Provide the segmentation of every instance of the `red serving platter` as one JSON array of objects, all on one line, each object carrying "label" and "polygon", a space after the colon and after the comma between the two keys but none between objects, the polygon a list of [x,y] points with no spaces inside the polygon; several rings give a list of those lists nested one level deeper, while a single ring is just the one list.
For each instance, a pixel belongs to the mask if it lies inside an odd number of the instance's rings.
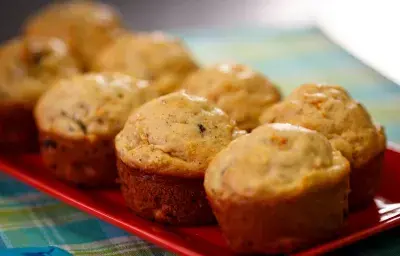
[{"label": "red serving platter", "polygon": [[[118,189],[98,190],[83,190],[66,184],[53,178],[45,172],[39,155],[19,155],[17,156],[0,156],[0,169],[6,173],[38,189],[75,207],[123,229],[142,238],[176,253],[189,256],[206,255],[232,255],[217,226],[197,227],[174,227],[157,224],[143,219],[134,215],[125,205],[122,197]],[[384,166],[381,188],[374,201],[367,209],[350,214],[348,224],[341,236],[336,239],[298,253],[294,255],[300,256],[321,254],[349,244],[400,224],[400,150],[392,148],[387,150],[385,155]]]}]

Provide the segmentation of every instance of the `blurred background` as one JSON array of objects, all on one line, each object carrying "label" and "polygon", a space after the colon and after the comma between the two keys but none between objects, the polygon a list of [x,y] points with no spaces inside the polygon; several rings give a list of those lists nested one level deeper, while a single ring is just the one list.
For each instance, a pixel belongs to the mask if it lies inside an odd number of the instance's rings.
[{"label": "blurred background", "polygon": [[[400,21],[398,13],[400,7],[398,0],[371,0],[367,1],[357,0],[257,0],[103,0],[103,2],[113,5],[121,10],[125,23],[133,30],[174,30],[182,31],[203,28],[218,28],[263,27],[291,27],[318,26],[329,38],[356,57],[396,83],[400,85],[400,73],[396,71],[400,65],[400,51],[398,47],[400,43],[400,35],[395,32]],[[0,5],[0,42],[19,34],[19,29],[24,19],[30,14],[41,7],[51,2],[51,0],[1,0]]]},{"label": "blurred background", "polygon": [[[214,27],[249,26],[247,25],[258,26],[268,24],[277,24],[284,25],[290,22],[292,25],[302,25],[308,21],[309,7],[317,1],[310,0],[219,0],[135,0],[131,1],[127,0],[103,0],[102,2],[114,5],[119,8],[122,13],[126,23],[133,29],[143,30],[166,29],[178,29]],[[25,17],[39,8],[53,1],[49,0],[23,0],[3,1],[0,1],[0,16],[2,21],[0,25],[0,39],[4,40],[18,33],[20,27]]]}]

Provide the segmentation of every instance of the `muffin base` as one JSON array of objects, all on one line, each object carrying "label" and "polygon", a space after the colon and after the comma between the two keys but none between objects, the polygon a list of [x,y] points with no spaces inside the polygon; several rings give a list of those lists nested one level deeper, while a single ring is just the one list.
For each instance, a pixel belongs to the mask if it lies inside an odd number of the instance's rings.
[{"label": "muffin base", "polygon": [[149,174],[144,171],[132,168],[124,163],[119,159],[117,159],[117,164],[122,193],[127,204],[136,214],[147,219],[167,224],[178,225],[201,225],[215,223],[215,218],[207,200],[203,185],[203,179],[195,178],[191,179],[153,174]]},{"label": "muffin base", "polygon": [[21,106],[0,106],[0,152],[4,154],[5,153],[21,153],[38,152],[39,147],[37,141],[37,131],[32,112],[32,110]]},{"label": "muffin base", "polygon": [[313,191],[303,192],[290,198],[281,197],[269,200],[254,198],[244,198],[237,196],[226,196],[215,194],[211,191],[207,191],[209,200],[222,231],[231,249],[238,253],[288,254],[323,242],[339,235],[348,215],[347,201],[349,182],[345,179],[337,184],[324,188],[318,188]]},{"label": "muffin base", "polygon": [[43,132],[39,132],[40,149],[43,161],[53,175],[62,180],[78,186],[89,187],[111,186],[116,185],[117,172],[115,165],[115,157],[113,143],[112,139],[99,140],[92,142],[85,140],[71,140],[63,138],[54,134]]},{"label": "muffin base", "polygon": [[350,185],[351,191],[349,195],[349,205],[350,211],[354,211],[362,209],[368,206],[372,201],[376,193],[379,188],[381,176],[381,172],[384,159],[384,152],[381,153],[369,161],[368,163],[361,167],[352,169],[350,175]]}]

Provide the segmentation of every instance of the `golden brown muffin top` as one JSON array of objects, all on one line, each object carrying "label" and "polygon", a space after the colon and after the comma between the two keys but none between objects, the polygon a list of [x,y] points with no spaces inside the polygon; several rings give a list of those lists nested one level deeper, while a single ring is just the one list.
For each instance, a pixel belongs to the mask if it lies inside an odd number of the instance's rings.
[{"label": "golden brown muffin top", "polygon": [[349,175],[350,167],[348,161],[338,151],[334,150],[327,139],[320,133],[301,127],[289,124],[276,123],[259,126],[251,133],[241,137],[232,142],[215,157],[206,171],[204,184],[208,194],[215,194],[221,197],[253,198],[251,200],[260,200],[295,196],[297,194],[318,190],[319,188],[335,184],[341,181]]},{"label": "golden brown muffin top", "polygon": [[250,68],[246,66],[238,64],[229,64],[225,63],[201,69],[188,76],[184,83],[183,87],[189,93],[205,97],[213,102],[235,120],[239,128],[247,130],[253,129],[259,125],[259,117],[263,110],[264,110],[280,100],[280,93],[276,87],[264,76],[260,73],[254,71]]},{"label": "golden brown muffin top", "polygon": [[71,139],[79,139],[86,138],[90,140],[95,139],[100,136],[111,138],[115,136],[122,128],[132,110],[141,105],[147,100],[156,97],[149,87],[147,81],[134,79],[130,76],[119,73],[93,73],[73,77],[69,79],[61,80],[41,97],[35,109],[35,117],[37,125],[41,131],[52,133]]},{"label": "golden brown muffin top", "polygon": [[349,160],[353,167],[359,168],[385,149],[386,139],[382,127],[376,127],[373,123],[368,113],[361,104],[350,97],[346,90],[339,86],[331,85],[327,85],[305,84],[293,91],[286,100],[273,106],[265,111],[260,118],[260,123],[285,122],[305,127],[320,132],[328,138],[334,147],[340,151]]},{"label": "golden brown muffin top", "polygon": [[167,94],[180,88],[182,80],[191,72],[195,70],[197,66],[188,51],[184,46],[182,42],[176,38],[157,32],[153,33],[146,33],[133,35],[131,34],[126,34],[104,49],[100,54],[94,64],[94,70],[99,71],[119,71],[130,74],[136,77],[152,81],[152,85],[156,87],[161,94]]},{"label": "golden brown muffin top", "polygon": [[15,39],[7,42],[1,46],[0,51],[0,104],[22,104],[32,108],[41,94],[50,87],[53,82],[61,78],[65,78],[78,73],[81,71],[81,67],[77,61],[73,58],[68,48],[61,40],[54,38],[40,38],[36,37],[27,39]]},{"label": "golden brown muffin top", "polygon": [[25,34],[29,36],[35,36],[58,37],[65,41],[81,59],[86,65],[90,66],[94,58],[102,48],[111,42],[121,31],[121,20],[120,15],[117,10],[108,5],[93,1],[87,1],[80,0],[50,4],[42,9],[26,21],[24,27]]},{"label": "golden brown muffin top", "polygon": [[124,163],[134,168],[153,173],[184,177],[203,177],[208,164],[217,153],[239,135],[245,132],[238,131],[234,122],[224,112],[208,102],[205,98],[189,95],[183,92],[176,92],[153,100],[138,108],[130,117],[122,130],[117,136],[115,142],[117,154]]}]

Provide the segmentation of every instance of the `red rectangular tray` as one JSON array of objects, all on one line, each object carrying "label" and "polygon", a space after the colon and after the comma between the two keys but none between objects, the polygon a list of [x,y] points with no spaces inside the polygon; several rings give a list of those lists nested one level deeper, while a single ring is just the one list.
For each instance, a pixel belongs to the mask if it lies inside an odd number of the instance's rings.
[{"label": "red rectangular tray", "polygon": [[[39,155],[22,155],[18,156],[0,156],[0,170],[38,189],[75,207],[123,229],[142,238],[167,249],[183,255],[193,256],[198,255],[233,255],[227,246],[217,226],[199,227],[177,227],[165,226],[148,221],[134,215],[125,205],[122,197],[118,189],[110,190],[82,190],[63,183],[46,174]],[[387,149],[385,156],[383,176],[381,188],[375,199],[375,203],[365,210],[350,214],[348,225],[341,237],[295,255],[300,256],[321,254],[367,237],[400,224],[400,151],[392,149]]]}]

